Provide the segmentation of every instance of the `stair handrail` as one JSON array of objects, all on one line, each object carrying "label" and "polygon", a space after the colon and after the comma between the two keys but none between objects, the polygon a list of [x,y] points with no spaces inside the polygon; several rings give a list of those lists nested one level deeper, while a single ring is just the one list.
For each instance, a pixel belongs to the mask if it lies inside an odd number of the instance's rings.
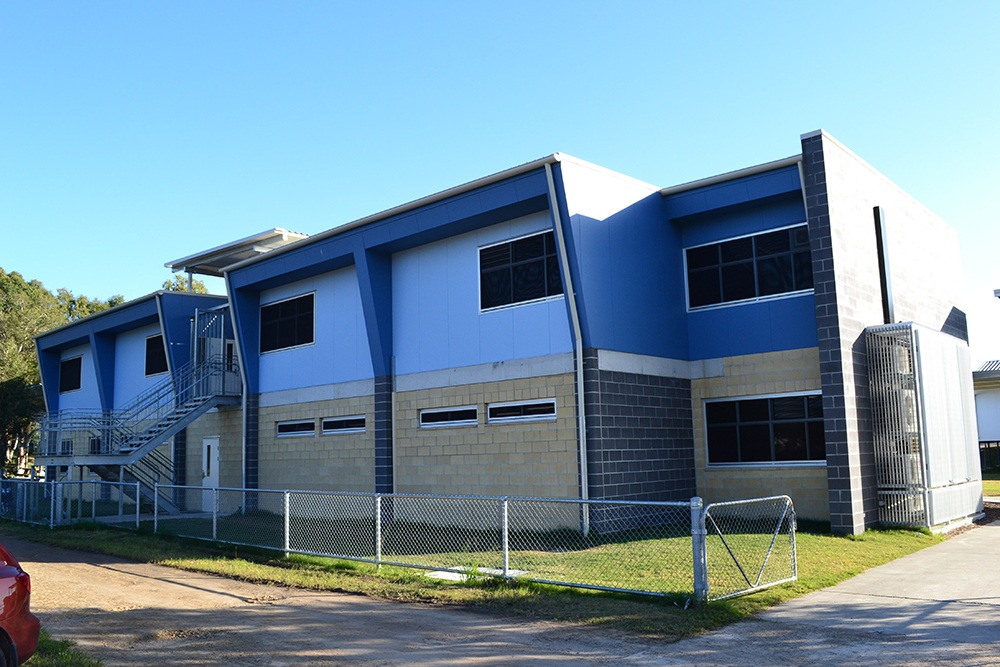
[{"label": "stair handrail", "polygon": [[[82,432],[101,438],[101,453],[118,453],[129,449],[159,422],[189,401],[220,395],[240,396],[242,389],[239,368],[235,359],[218,355],[200,362],[185,364],[135,398],[119,410],[104,412],[98,410],[72,409],[41,415],[38,422],[43,433]],[[44,448],[49,455],[60,454],[61,442],[50,443]],[[233,378],[233,383],[227,382],[227,378]]]}]

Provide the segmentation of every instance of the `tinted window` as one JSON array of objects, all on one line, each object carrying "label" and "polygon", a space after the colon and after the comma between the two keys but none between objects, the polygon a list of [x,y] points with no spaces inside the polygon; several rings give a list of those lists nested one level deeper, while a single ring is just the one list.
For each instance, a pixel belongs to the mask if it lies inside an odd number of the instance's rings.
[{"label": "tinted window", "polygon": [[148,376],[168,372],[166,355],[162,335],[157,335],[146,338],[145,361],[145,375]]},{"label": "tinted window", "polygon": [[60,363],[59,392],[65,392],[77,390],[81,388],[82,357],[74,357],[69,359],[64,360]]},{"label": "tinted window", "polygon": [[260,336],[260,352],[265,352],[308,344],[314,342],[314,294],[310,294],[261,307]]},{"label": "tinted window", "polygon": [[480,287],[481,310],[541,299],[562,294],[563,290],[554,235],[551,231],[480,249]]}]

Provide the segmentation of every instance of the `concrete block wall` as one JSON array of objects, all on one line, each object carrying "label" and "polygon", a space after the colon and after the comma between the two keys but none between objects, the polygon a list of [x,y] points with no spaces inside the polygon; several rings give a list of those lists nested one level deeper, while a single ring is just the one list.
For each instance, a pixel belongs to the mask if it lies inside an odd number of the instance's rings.
[{"label": "concrete block wall", "polygon": [[587,350],[584,357],[584,373],[587,431],[589,496],[594,499],[657,500],[689,500],[695,493],[692,447],[693,443],[690,380],[605,368],[601,368],[598,350]]},{"label": "concrete block wall", "polygon": [[207,413],[186,428],[185,449],[185,473],[181,484],[189,486],[201,486],[203,471],[203,438],[219,436],[219,456],[220,460],[219,483],[221,487],[238,488],[243,486],[242,410],[238,408],[225,408]]},{"label": "concrete block wall", "polygon": [[802,136],[803,174],[813,265],[818,334],[826,426],[831,525],[838,532],[859,533],[878,519],[869,389],[863,335],[864,328],[884,323],[878,269],[873,208],[880,205],[886,217],[889,268],[896,321],[909,321],[962,336],[965,317],[961,310],[961,271],[956,232],[828,134],[821,131]]},{"label": "concrete block wall", "polygon": [[[574,377],[572,373],[397,392],[395,400],[395,450],[393,454],[396,492],[409,494],[499,495],[572,498],[579,497],[578,450]],[[487,424],[487,406],[492,403],[523,401],[537,399],[556,399],[556,420]],[[420,410],[475,405],[478,409],[478,423],[474,426],[420,428]]]},{"label": "concrete block wall", "polygon": [[826,467],[822,465],[773,465],[726,467],[708,467],[707,444],[704,417],[704,402],[709,399],[745,397],[814,391],[821,390],[819,351],[816,347],[796,350],[724,358],[723,375],[716,377],[692,380],[692,391],[694,422],[694,454],[698,494],[704,498],[706,503],[775,495],[788,495],[792,498],[798,517],[826,521],[830,519]]},{"label": "concrete block wall", "polygon": [[[308,490],[369,493],[375,491],[374,401],[372,396],[357,397],[260,407],[259,420],[259,447],[258,488],[270,489]],[[367,429],[362,433],[322,434],[321,423],[323,418],[365,415]],[[278,437],[276,426],[279,421],[313,420],[315,424],[315,435]]]}]

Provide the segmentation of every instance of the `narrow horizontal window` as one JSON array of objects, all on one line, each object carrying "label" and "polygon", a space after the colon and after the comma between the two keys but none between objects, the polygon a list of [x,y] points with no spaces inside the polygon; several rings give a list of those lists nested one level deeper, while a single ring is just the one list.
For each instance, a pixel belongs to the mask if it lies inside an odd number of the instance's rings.
[{"label": "narrow horizontal window", "polygon": [[78,356],[61,361],[60,365],[59,386],[60,393],[78,390],[81,388],[82,357]]},{"label": "narrow horizontal window", "polygon": [[262,306],[260,310],[260,351],[267,352],[314,343],[314,294],[311,293],[297,297]]},{"label": "narrow horizontal window", "polygon": [[826,455],[821,394],[799,394],[738,400],[729,400],[706,402],[705,407],[706,434],[709,464],[739,464],[816,463],[825,461]]},{"label": "narrow horizontal window", "polygon": [[163,338],[162,334],[158,334],[146,338],[145,355],[145,376],[151,376],[168,372],[168,367]]},{"label": "narrow horizontal window", "polygon": [[506,242],[483,247],[479,250],[481,310],[538,300],[563,294],[563,290],[554,233],[547,231]]},{"label": "narrow horizontal window", "polygon": [[307,436],[314,435],[316,426],[314,420],[298,420],[296,421],[291,421],[277,422],[276,428],[278,437]]},{"label": "narrow horizontal window", "polygon": [[805,224],[792,227],[685,249],[689,308],[695,308],[755,299],[813,289],[813,282],[808,229]]},{"label": "narrow horizontal window", "polygon": [[458,407],[442,409],[424,410],[420,412],[420,427],[436,427],[477,425],[478,421],[478,409],[475,407]]},{"label": "narrow horizontal window", "polygon": [[554,400],[492,404],[488,408],[488,423],[499,423],[546,420],[552,420],[556,418],[556,404]]},{"label": "narrow horizontal window", "polygon": [[366,420],[365,416],[352,416],[348,417],[324,418],[322,421],[322,434],[328,434],[347,433],[364,432],[366,428]]}]

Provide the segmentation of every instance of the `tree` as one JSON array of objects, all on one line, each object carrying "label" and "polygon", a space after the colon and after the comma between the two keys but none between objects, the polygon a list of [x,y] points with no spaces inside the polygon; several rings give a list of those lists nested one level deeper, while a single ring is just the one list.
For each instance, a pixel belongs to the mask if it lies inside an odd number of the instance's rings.
[{"label": "tree", "polygon": [[67,321],[75,321],[124,303],[124,297],[120,295],[115,295],[106,300],[92,299],[82,295],[77,296],[65,288],[59,288],[56,297],[65,314]]},{"label": "tree", "polygon": [[124,296],[116,295],[104,300],[75,295],[63,287],[54,295],[37,280],[27,281],[17,272],[7,273],[0,267],[0,444],[3,454],[0,466],[13,472],[26,464],[30,435],[35,426],[34,417],[44,410],[44,406],[34,342],[34,337],[43,332],[124,303]]},{"label": "tree", "polygon": [[[163,284],[162,289],[166,291],[181,292],[188,292],[188,277],[179,273],[174,273],[171,279],[166,280]],[[209,294],[209,290],[203,281],[196,279],[191,279],[191,292],[199,294]]]},{"label": "tree", "polygon": [[17,272],[7,273],[0,267],[0,441],[3,445],[1,467],[12,472],[26,462],[30,434],[34,427],[34,416],[44,409],[34,342],[34,335],[65,323],[66,317],[57,299],[38,281],[27,281]]}]

